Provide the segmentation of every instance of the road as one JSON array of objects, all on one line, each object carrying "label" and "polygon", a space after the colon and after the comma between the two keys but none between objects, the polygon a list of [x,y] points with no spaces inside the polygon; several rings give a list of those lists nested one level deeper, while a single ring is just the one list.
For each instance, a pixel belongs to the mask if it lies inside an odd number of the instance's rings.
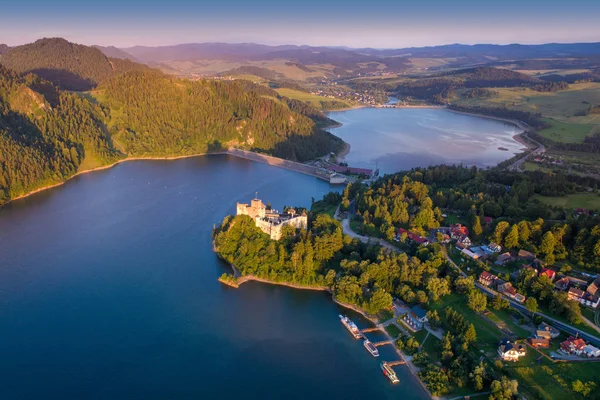
[{"label": "road", "polygon": [[524,157],[518,160],[511,165],[506,169],[510,170],[514,170],[518,171],[522,169],[521,168],[524,162],[533,155],[534,156],[540,154],[545,153],[546,149],[545,146],[538,142],[532,139],[524,133],[522,134],[530,141],[537,144],[538,146],[537,148],[530,153]]}]

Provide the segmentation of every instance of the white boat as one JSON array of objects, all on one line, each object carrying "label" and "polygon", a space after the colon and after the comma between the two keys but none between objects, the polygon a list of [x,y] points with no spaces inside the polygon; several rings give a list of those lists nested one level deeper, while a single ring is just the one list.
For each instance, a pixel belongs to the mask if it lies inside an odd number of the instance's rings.
[{"label": "white boat", "polygon": [[379,353],[375,345],[367,339],[365,339],[363,343],[364,347],[370,352],[373,357],[378,357],[379,355]]},{"label": "white boat", "polygon": [[346,328],[353,336],[355,339],[359,339],[363,336],[362,335],[360,331],[356,325],[347,317],[345,316],[339,315],[339,317],[342,323]]},{"label": "white boat", "polygon": [[394,384],[399,383],[399,379],[397,377],[394,371],[387,363],[388,362],[381,362],[380,367],[385,376]]}]

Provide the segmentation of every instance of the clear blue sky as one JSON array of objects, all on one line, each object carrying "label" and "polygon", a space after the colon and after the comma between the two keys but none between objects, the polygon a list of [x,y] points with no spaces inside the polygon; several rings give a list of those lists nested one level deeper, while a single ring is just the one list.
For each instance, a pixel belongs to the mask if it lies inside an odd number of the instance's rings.
[{"label": "clear blue sky", "polygon": [[377,0],[353,1],[306,0],[294,2],[283,0],[229,0],[205,1],[173,0],[166,1],[150,0],[141,1],[119,0],[6,0],[0,7],[0,42],[12,45],[27,43],[42,37],[62,37],[78,43],[108,45],[123,47],[135,45],[159,45],[201,42],[252,42],[270,44],[304,44],[315,45],[390,48],[458,43],[519,43],[586,42],[600,41],[600,1],[580,0],[560,1],[542,0],[437,0],[387,1]]}]

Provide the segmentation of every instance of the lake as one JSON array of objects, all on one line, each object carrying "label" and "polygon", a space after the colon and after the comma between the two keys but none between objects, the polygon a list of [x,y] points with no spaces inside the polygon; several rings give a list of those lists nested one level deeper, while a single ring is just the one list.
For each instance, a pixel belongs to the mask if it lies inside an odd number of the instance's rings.
[{"label": "lake", "polygon": [[[318,199],[331,188],[316,178],[228,156],[207,156],[171,161],[139,161],[123,163],[107,170],[81,175],[60,186],[11,203],[0,211],[0,399],[214,399],[218,398],[313,399],[355,398],[374,399],[423,399],[428,397],[405,366],[396,367],[401,383],[393,387],[379,371],[379,360],[371,358],[359,341],[352,339],[339,322],[338,314],[345,311],[331,301],[327,293],[296,290],[250,282],[234,290],[216,282],[219,275],[230,270],[212,252],[211,230],[227,213],[234,213],[236,201],[248,201],[255,195],[281,209],[285,205],[310,206],[311,197]],[[392,347],[383,346],[381,359],[396,359]],[[348,311],[361,328],[369,326],[366,321]]]},{"label": "lake", "polygon": [[491,167],[521,151],[524,146],[514,140],[513,136],[521,132],[516,126],[498,120],[457,113],[442,108],[358,108],[349,110],[330,112],[326,115],[344,125],[329,130],[351,145],[351,150],[346,159],[350,166],[372,168],[379,167],[382,173],[391,173],[419,166],[423,167],[445,163],[452,164],[476,165],[480,167]]}]

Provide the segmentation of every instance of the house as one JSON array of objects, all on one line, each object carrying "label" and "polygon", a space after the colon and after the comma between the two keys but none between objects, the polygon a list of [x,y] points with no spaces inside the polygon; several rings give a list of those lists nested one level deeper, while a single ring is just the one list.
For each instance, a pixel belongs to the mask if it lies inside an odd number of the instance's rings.
[{"label": "house", "polygon": [[470,258],[474,260],[476,260],[480,258],[479,255],[473,252],[466,248],[461,249],[461,253]]},{"label": "house", "polygon": [[540,273],[540,277],[543,276],[549,277],[550,281],[553,281],[556,276],[556,272],[552,270],[544,267]]},{"label": "house", "polygon": [[456,246],[464,249],[465,248],[470,248],[468,247],[472,246],[472,242],[468,236],[464,235],[463,235],[459,237],[457,241]]},{"label": "house", "polygon": [[478,246],[476,247],[470,247],[469,250],[477,255],[479,259],[484,259],[490,256],[489,255],[484,249],[484,246]]},{"label": "house", "polygon": [[401,234],[406,234],[407,239],[417,244],[417,245],[421,245],[422,244],[426,246],[429,244],[429,240],[426,238],[409,231],[403,228],[399,228],[397,234],[399,238],[403,235]]},{"label": "house", "polygon": [[570,287],[567,292],[569,301],[570,300],[573,300],[580,301],[583,296],[585,292],[584,293],[581,289],[574,287]]},{"label": "house", "polygon": [[498,265],[502,266],[509,262],[510,262],[514,259],[513,258],[510,253],[511,252],[506,252],[498,256],[495,262]]},{"label": "house", "polygon": [[560,335],[560,331],[552,326],[544,322],[542,322],[538,327],[537,329],[539,330],[543,330],[547,331],[551,333],[551,338],[556,338]]},{"label": "house", "polygon": [[486,271],[483,271],[480,275],[478,279],[479,282],[483,285],[487,287],[491,286],[495,283],[498,278],[497,276],[490,273]]},{"label": "house", "polygon": [[286,209],[284,213],[280,213],[264,204],[260,199],[254,197],[249,204],[241,203],[236,203],[236,215],[246,215],[253,219],[257,227],[267,234],[274,240],[280,240],[283,226],[291,226],[297,229],[302,228],[306,228],[308,224],[307,214],[304,211],[301,215],[292,208]]},{"label": "house", "polygon": [[458,239],[462,236],[467,236],[469,235],[469,231],[467,227],[459,223],[450,226],[450,235],[452,239]]},{"label": "house", "polygon": [[573,285],[579,288],[586,288],[588,284],[588,282],[582,279],[576,278],[569,276],[570,285]]},{"label": "house", "polygon": [[599,349],[594,346],[587,344],[583,349],[582,354],[587,357],[600,357],[600,349]]},{"label": "house", "polygon": [[501,359],[505,361],[511,361],[516,362],[521,357],[526,354],[525,346],[521,345],[514,344],[507,340],[505,340],[500,343],[498,350],[498,353]]},{"label": "house", "polygon": [[555,290],[561,291],[565,291],[569,288],[570,282],[569,277],[564,277],[555,282]]},{"label": "house", "polygon": [[518,258],[521,259],[523,259],[532,262],[536,259],[536,255],[534,253],[521,249],[518,253]]},{"label": "house", "polygon": [[506,283],[499,285],[498,286],[497,290],[505,295],[510,298],[522,303],[523,302],[525,301],[526,297],[518,293],[515,288],[514,288],[510,282],[506,282]]},{"label": "house", "polygon": [[595,279],[595,281],[591,283],[588,287],[586,291],[592,295],[599,295],[600,293],[600,275],[599,277]]},{"label": "house", "polygon": [[493,222],[493,218],[488,216],[484,216],[483,221],[482,221],[485,225],[489,225]]},{"label": "house", "polygon": [[487,245],[487,246],[491,251],[495,253],[499,253],[502,251],[502,247],[499,245],[493,242],[492,242]]},{"label": "house", "polygon": [[412,329],[416,331],[421,330],[423,327],[425,322],[427,322],[426,311],[419,305],[415,305],[417,306],[412,307],[410,311],[406,313],[403,319],[408,325]]},{"label": "house", "polygon": [[552,337],[552,333],[546,330],[538,330],[540,329],[536,330],[535,337],[541,339],[545,339],[550,340]]},{"label": "house", "polygon": [[561,343],[561,350],[562,350],[569,354],[576,355],[581,355],[586,345],[585,341],[583,339],[570,336],[567,340],[566,340]]},{"label": "house", "polygon": [[600,305],[600,296],[596,295],[592,295],[588,292],[584,292],[584,294],[580,300],[579,300],[582,305],[590,307],[595,309],[596,308]]},{"label": "house", "polygon": [[529,338],[528,340],[531,346],[535,348],[540,348],[540,347],[544,348],[548,348],[550,345],[550,341],[549,339],[541,338]]}]

